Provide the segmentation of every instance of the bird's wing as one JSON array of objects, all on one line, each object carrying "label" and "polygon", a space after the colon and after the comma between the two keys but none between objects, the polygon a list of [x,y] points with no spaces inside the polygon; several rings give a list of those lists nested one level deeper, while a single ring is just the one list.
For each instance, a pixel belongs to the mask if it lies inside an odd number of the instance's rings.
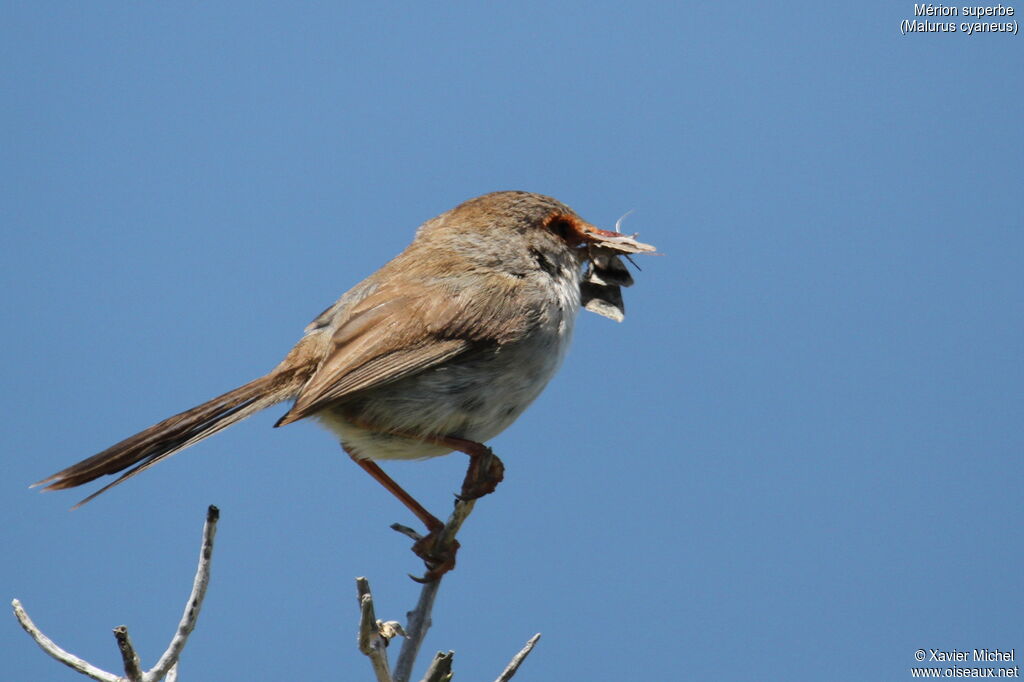
[{"label": "bird's wing", "polygon": [[330,403],[355,392],[388,384],[438,365],[474,349],[507,342],[519,337],[536,321],[537,314],[515,301],[522,299],[516,295],[517,281],[512,277],[490,282],[494,296],[470,296],[463,293],[472,287],[441,284],[426,287],[384,286],[339,313],[346,316],[333,334],[323,361],[297,396],[294,406],[277,422],[277,426],[293,422],[315,413]]}]

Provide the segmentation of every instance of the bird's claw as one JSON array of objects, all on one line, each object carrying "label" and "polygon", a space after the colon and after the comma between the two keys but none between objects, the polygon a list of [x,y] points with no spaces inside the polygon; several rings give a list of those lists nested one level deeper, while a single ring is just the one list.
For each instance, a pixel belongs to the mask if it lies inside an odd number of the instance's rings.
[{"label": "bird's claw", "polygon": [[465,501],[471,501],[492,493],[503,479],[504,473],[504,466],[500,459],[496,456],[490,448],[486,448],[482,454],[472,456],[458,499]]},{"label": "bird's claw", "polygon": [[429,583],[434,582],[449,571],[455,568],[456,562],[455,556],[461,544],[457,540],[446,535],[443,528],[432,531],[418,540],[413,544],[412,551],[425,562],[427,572],[421,577],[417,577],[410,574],[410,578],[419,583]]}]

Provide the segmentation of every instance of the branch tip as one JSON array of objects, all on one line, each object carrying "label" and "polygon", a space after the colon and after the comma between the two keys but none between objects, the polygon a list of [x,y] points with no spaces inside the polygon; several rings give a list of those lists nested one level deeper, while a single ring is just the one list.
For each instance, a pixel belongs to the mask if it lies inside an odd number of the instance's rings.
[{"label": "branch tip", "polygon": [[454,652],[450,651],[446,652],[437,652],[434,657],[422,682],[446,682],[452,678],[452,667]]},{"label": "branch tip", "polygon": [[143,672],[140,666],[140,661],[129,636],[127,626],[121,625],[114,628],[113,631],[123,663],[126,679],[132,682],[141,682],[143,679]]},{"label": "branch tip", "polygon": [[496,682],[506,682],[512,678],[520,666],[533,649],[541,636],[540,632],[530,638],[526,644],[513,658],[505,669],[497,679]]}]

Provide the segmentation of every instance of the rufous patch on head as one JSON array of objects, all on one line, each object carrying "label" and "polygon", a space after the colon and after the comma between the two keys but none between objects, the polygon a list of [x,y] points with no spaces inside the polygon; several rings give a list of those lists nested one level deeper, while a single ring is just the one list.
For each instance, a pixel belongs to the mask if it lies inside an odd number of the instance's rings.
[{"label": "rufous patch on head", "polygon": [[614,241],[622,241],[625,237],[618,233],[605,230],[596,227],[571,214],[554,213],[545,220],[545,227],[561,238],[572,247],[578,247],[585,244],[591,244],[610,239]]},{"label": "rufous patch on head", "polygon": [[589,227],[586,223],[574,215],[562,213],[553,213],[544,221],[544,227],[573,247],[579,246],[587,242],[585,227]]}]

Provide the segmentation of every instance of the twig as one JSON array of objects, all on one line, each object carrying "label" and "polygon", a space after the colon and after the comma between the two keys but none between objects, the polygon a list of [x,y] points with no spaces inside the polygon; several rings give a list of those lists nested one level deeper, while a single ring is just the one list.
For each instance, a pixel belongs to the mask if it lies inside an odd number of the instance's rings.
[{"label": "twig", "polygon": [[450,651],[446,653],[440,651],[436,654],[423,679],[422,682],[448,682],[452,677],[452,663],[454,652]]},{"label": "twig", "polygon": [[393,523],[390,528],[408,537],[415,542],[421,540],[423,536],[415,530],[407,526],[397,523]]},{"label": "twig", "polygon": [[541,635],[538,633],[531,637],[521,651],[516,654],[505,669],[497,679],[496,682],[506,682],[512,678],[522,663],[530,653],[539,639]]},{"label": "twig", "polygon": [[133,646],[126,626],[122,625],[117,627],[113,630],[123,662],[125,672],[125,676],[129,682],[142,682],[143,678],[143,671],[141,670],[139,658]]},{"label": "twig", "polygon": [[188,638],[195,626],[209,582],[213,546],[217,523],[219,519],[219,509],[211,504],[208,508],[206,521],[204,525],[200,555],[192,590],[176,632],[167,649],[152,669],[145,674],[144,682],[156,682],[163,679],[168,673],[172,666],[175,666]]},{"label": "twig", "polygon": [[369,658],[374,672],[378,682],[393,682],[389,667],[386,649],[387,641],[381,633],[379,625],[375,615],[373,600],[368,581],[365,577],[358,577],[356,581],[361,613],[358,644],[360,651]]},{"label": "twig", "polygon": [[412,669],[424,638],[431,625],[431,612],[442,580],[439,579],[433,582],[423,584],[417,605],[413,610],[407,613],[407,623],[406,630],[408,635],[401,648],[395,670],[394,676],[395,682],[408,682],[411,678]]},{"label": "twig", "polygon": [[453,512],[447,521],[445,527],[442,532],[442,537],[446,540],[454,540],[455,536],[465,521],[473,510],[476,500],[471,500],[467,501],[460,499],[456,499]]},{"label": "twig", "polygon": [[16,617],[24,630],[28,633],[44,652],[65,665],[93,679],[102,682],[118,682],[121,677],[97,668],[86,661],[64,650],[42,633],[26,613],[18,599],[13,599],[12,606]]},{"label": "twig", "polygon": [[194,629],[209,581],[213,542],[220,511],[212,504],[208,510],[203,532],[201,552],[192,590],[179,626],[167,649],[153,668],[147,672],[141,672],[138,657],[131,643],[126,626],[118,626],[114,631],[125,667],[125,677],[118,676],[98,668],[59,647],[36,627],[17,599],[12,601],[14,612],[22,627],[47,654],[64,664],[81,673],[101,682],[158,682],[166,677],[168,682],[176,682],[178,669],[177,662],[189,636]]},{"label": "twig", "polygon": [[[411,678],[413,667],[423,641],[432,623],[431,612],[440,586],[441,578],[423,585],[417,605],[413,610],[407,613],[406,638],[401,648],[394,672],[394,682],[408,682]],[[447,543],[454,541],[456,534],[474,508],[475,500],[466,501],[457,499],[452,513],[443,529],[440,542]]]}]

